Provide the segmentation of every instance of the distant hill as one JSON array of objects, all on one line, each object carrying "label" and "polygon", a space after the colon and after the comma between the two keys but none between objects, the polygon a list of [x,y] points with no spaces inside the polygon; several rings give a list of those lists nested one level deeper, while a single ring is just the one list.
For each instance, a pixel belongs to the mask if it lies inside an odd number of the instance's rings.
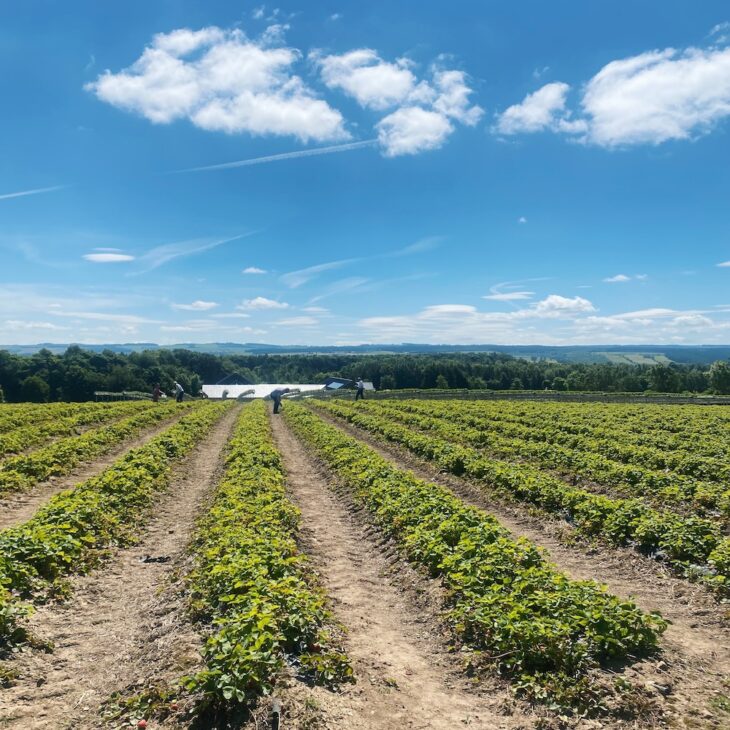
[{"label": "distant hill", "polygon": [[[597,346],[483,345],[433,345],[412,343],[392,344],[365,344],[354,346],[293,346],[258,343],[182,343],[171,345],[159,345],[155,343],[126,343],[122,344],[81,344],[82,349],[100,352],[104,350],[121,353],[139,352],[145,350],[182,349],[219,355],[308,354],[322,353],[341,354],[418,354],[481,352],[496,352],[532,360],[549,360],[566,363],[595,363],[650,364],[655,363],[708,364],[717,360],[730,360],[730,345],[709,345],[687,346],[665,345]],[[12,345],[0,346],[0,350],[22,355],[30,355],[42,349],[47,349],[56,354],[63,353],[70,344],[40,343],[36,345]]]}]

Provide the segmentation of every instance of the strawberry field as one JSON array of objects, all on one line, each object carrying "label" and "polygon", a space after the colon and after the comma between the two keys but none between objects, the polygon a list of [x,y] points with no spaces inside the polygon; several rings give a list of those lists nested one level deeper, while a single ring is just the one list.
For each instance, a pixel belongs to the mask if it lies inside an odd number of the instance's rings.
[{"label": "strawberry field", "polygon": [[[94,404],[7,407],[0,410],[0,494],[13,496],[0,509],[26,511],[0,531],[0,714],[4,727],[26,727],[31,718],[42,717],[38,727],[260,727],[269,722],[273,695],[290,727],[400,727],[406,716],[425,728],[454,726],[559,728],[724,727],[730,719],[728,603],[730,580],[730,416],[718,407],[399,400],[355,403],[339,399],[286,402],[281,416],[271,416],[268,403]],[[53,479],[72,480],[61,491]]]}]

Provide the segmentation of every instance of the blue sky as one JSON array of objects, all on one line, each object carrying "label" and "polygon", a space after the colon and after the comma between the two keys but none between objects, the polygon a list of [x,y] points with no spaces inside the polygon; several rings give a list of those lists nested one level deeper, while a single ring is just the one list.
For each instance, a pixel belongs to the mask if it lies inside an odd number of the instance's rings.
[{"label": "blue sky", "polygon": [[730,11],[723,1],[489,2],[485,0],[255,3],[178,0],[56,3],[28,0],[0,6],[0,146],[0,344],[47,342],[258,342],[310,344],[381,342],[556,344],[730,343]]}]

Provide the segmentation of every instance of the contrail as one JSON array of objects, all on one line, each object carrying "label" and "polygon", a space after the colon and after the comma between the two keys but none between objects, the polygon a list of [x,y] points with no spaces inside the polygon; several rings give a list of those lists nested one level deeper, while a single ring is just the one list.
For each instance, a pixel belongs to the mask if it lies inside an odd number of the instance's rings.
[{"label": "contrail", "polygon": [[62,186],[56,186],[36,189],[4,194],[0,194],[0,200],[2,200],[26,196],[55,191],[69,187],[62,184]]},{"label": "contrail", "polygon": [[207,166],[190,168],[172,171],[176,173],[216,170],[235,168],[297,158],[328,154],[353,150],[372,146],[377,143],[376,138],[364,141],[297,151],[242,160],[226,163]]}]

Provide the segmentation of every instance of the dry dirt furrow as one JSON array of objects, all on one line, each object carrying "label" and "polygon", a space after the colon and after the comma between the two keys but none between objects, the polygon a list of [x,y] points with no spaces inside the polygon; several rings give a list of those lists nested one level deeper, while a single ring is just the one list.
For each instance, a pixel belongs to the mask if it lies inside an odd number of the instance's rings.
[{"label": "dry dirt furrow", "polygon": [[[0,715],[2,728],[22,728],[26,730],[63,730],[70,727],[91,730],[103,726],[98,717],[99,705],[114,692],[134,684],[160,668],[146,665],[151,644],[162,641],[176,657],[170,663],[184,664],[196,642],[195,633],[178,615],[169,618],[176,605],[160,605],[160,595],[185,560],[185,550],[193,532],[195,520],[215,487],[222,467],[223,452],[239,410],[235,408],[229,411],[189,456],[176,466],[171,487],[152,508],[151,515],[139,528],[142,538],[136,546],[118,553],[102,570],[72,580],[73,597],[65,603],[41,607],[31,620],[31,628],[41,638],[53,642],[55,648],[52,654],[31,653],[16,660],[15,665],[22,677],[15,687],[0,691]],[[163,560],[144,561],[150,557]]]},{"label": "dry dirt furrow", "polygon": [[326,472],[309,456],[305,448],[278,417],[272,417],[274,436],[282,455],[292,497],[302,511],[302,544],[322,578],[325,589],[334,602],[334,614],[346,628],[346,650],[353,663],[357,683],[336,694],[314,689],[314,702],[320,709],[316,727],[343,730],[392,730],[406,728],[451,728],[465,726],[490,729],[535,727],[534,718],[520,713],[506,688],[495,683],[478,691],[464,678],[453,655],[449,654],[435,614],[417,603],[407,586],[408,582],[423,580],[406,566],[400,566],[396,575],[387,557],[371,536],[372,531],[352,513],[328,487]]},{"label": "dry dirt furrow", "polygon": [[[727,618],[727,608],[720,605],[706,589],[674,576],[661,564],[639,555],[631,549],[592,546],[579,543],[568,546],[564,538],[571,530],[567,524],[529,513],[526,507],[509,504],[491,495],[481,485],[441,472],[431,463],[416,456],[399,446],[389,443],[366,431],[318,410],[320,417],[367,444],[383,457],[400,468],[408,469],[421,478],[448,488],[467,503],[487,511],[515,535],[525,538],[547,551],[549,559],[564,573],[575,580],[592,579],[604,584],[611,593],[634,600],[643,611],[658,611],[671,622],[661,642],[665,651],[658,672],[654,661],[636,665],[639,681],[670,688],[666,709],[682,727],[724,727],[729,715],[715,712],[711,703],[720,693],[728,694],[724,682],[730,681],[730,629]],[[686,726],[681,718],[689,714],[700,715]]]},{"label": "dry dirt furrow", "polygon": [[38,509],[56,494],[72,487],[98,474],[133,449],[141,446],[168,428],[184,414],[178,413],[163,423],[154,426],[131,440],[124,441],[101,457],[89,463],[81,464],[71,474],[51,479],[35,485],[28,491],[7,495],[0,499],[0,530],[17,525],[31,518]]}]

